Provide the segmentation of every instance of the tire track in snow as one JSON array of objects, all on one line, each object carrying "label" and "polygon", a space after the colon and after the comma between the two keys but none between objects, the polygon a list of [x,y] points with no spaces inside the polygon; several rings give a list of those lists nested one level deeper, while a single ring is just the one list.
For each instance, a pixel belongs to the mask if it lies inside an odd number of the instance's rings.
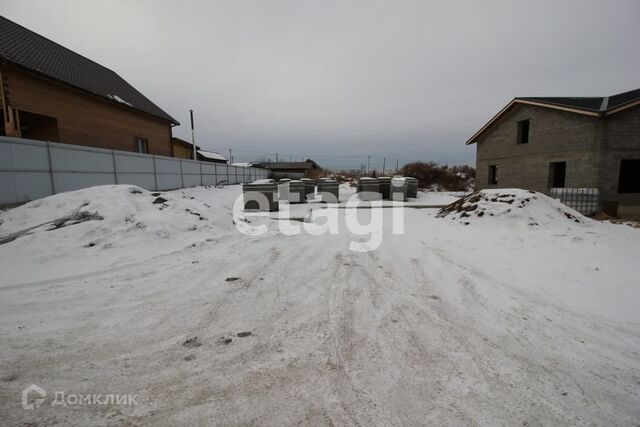
[{"label": "tire track in snow", "polygon": [[[381,286],[378,278],[370,273],[376,269],[377,265],[370,265],[368,257],[358,254],[352,254],[346,257],[341,252],[334,257],[334,265],[328,307],[329,322],[331,333],[329,344],[330,348],[330,365],[332,381],[331,386],[340,408],[333,421],[338,425],[371,425],[375,419],[388,425],[398,425],[397,421],[384,411],[384,403],[378,402],[364,384],[357,379],[361,374],[365,376],[377,373],[354,371],[354,363],[362,362],[362,358],[368,358],[367,353],[376,351],[358,336],[356,324],[373,322],[374,319],[364,318],[365,313],[359,311],[357,307],[368,304],[375,309],[378,296],[377,288]],[[358,300],[366,296],[367,299],[357,304]],[[341,402],[350,402],[347,407]]]},{"label": "tire track in snow", "polygon": [[[537,295],[529,295],[521,290],[459,264],[439,250],[432,251],[456,272],[456,280],[463,291],[465,312],[474,312],[470,318],[458,309],[439,310],[439,315],[446,320],[451,337],[458,343],[460,349],[470,355],[475,365],[485,376],[484,382],[501,384],[517,391],[521,398],[516,399],[508,399],[502,405],[503,411],[512,412],[508,402],[520,403],[541,401],[552,415],[550,419],[570,424],[579,424],[588,422],[590,418],[572,414],[565,405],[559,406],[546,397],[560,393],[556,389],[570,382],[578,391],[585,407],[599,407],[597,401],[587,394],[565,359],[555,351],[544,350],[544,361],[537,360],[530,351],[539,345],[539,341],[532,341],[529,336],[523,335],[512,326],[513,322],[504,322],[505,315],[514,318],[520,316],[523,305],[526,312],[537,311],[539,307],[544,306],[543,312],[549,309],[556,313],[556,322],[552,325],[539,322],[535,329],[543,331],[553,328],[563,335],[568,334],[563,325],[565,316],[581,318],[582,314],[569,312],[564,308],[552,303],[548,304]],[[473,282],[479,279],[486,283],[523,297],[518,298],[518,311],[510,314],[503,310],[491,308],[474,287]],[[482,331],[476,329],[482,324],[501,324],[502,331],[508,333],[508,339],[493,344],[484,336],[486,345],[480,347],[469,340],[470,332],[476,330],[479,335],[483,335]],[[524,377],[500,372],[514,362],[525,369]],[[518,343],[521,350],[515,352],[510,343]],[[535,380],[526,380],[533,375]],[[519,413],[512,413],[516,418]],[[557,387],[553,391],[550,387]]]}]

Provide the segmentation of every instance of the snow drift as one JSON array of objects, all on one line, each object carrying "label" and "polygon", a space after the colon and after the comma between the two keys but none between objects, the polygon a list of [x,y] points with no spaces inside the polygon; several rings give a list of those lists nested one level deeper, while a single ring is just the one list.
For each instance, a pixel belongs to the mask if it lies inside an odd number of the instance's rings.
[{"label": "snow drift", "polygon": [[452,220],[457,220],[466,225],[478,222],[490,221],[492,219],[507,221],[518,224],[525,224],[530,227],[562,224],[568,222],[576,224],[586,224],[589,218],[583,217],[580,213],[541,193],[529,190],[515,189],[493,189],[477,191],[456,201],[441,209],[435,217],[440,218],[448,218]]},{"label": "snow drift", "polygon": [[[134,259],[147,259],[160,254],[180,250],[189,245],[220,234],[219,222],[228,221],[229,207],[217,207],[212,210],[210,205],[189,196],[189,190],[166,192],[151,192],[135,186],[125,185],[110,185],[93,187],[58,194],[31,202],[0,214],[0,257],[15,260],[13,271],[6,272],[5,279],[9,279],[20,272],[20,267],[31,270],[42,268],[42,280],[73,272],[82,272],[130,262]],[[28,252],[29,257],[17,256]],[[209,191],[223,191],[211,187]]]}]

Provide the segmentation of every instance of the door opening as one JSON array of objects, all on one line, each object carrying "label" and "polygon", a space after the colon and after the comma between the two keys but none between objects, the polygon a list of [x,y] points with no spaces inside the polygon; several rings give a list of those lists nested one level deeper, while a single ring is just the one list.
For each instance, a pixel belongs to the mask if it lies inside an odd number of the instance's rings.
[{"label": "door opening", "polygon": [[618,193],[640,193],[640,159],[622,159],[620,162],[620,168],[618,188]]},{"label": "door opening", "polygon": [[565,188],[566,170],[566,162],[562,162],[551,162],[549,165],[549,188]]}]

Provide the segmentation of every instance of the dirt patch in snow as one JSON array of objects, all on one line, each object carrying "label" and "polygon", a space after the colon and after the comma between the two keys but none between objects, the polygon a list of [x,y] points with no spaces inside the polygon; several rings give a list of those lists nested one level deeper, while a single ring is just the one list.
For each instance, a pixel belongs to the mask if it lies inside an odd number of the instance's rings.
[{"label": "dirt patch in snow", "polygon": [[188,348],[196,348],[202,346],[202,343],[197,336],[195,337],[189,338],[182,343],[182,345]]},{"label": "dirt patch in snow", "polygon": [[158,197],[151,203],[156,204],[162,204],[168,201],[168,200],[162,197]]},{"label": "dirt patch in snow", "polygon": [[233,341],[233,339],[227,336],[226,336],[218,339],[218,343],[225,345],[231,344]]}]

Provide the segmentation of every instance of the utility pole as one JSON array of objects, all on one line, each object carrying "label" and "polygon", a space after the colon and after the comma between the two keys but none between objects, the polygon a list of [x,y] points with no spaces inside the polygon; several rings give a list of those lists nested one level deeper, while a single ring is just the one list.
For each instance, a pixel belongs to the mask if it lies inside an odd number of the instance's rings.
[{"label": "utility pole", "polygon": [[371,158],[370,154],[368,157],[367,170],[367,174],[371,173],[370,172],[370,156]]},{"label": "utility pole", "polygon": [[233,163],[232,153],[232,149],[229,148],[229,164]]},{"label": "utility pole", "polygon": [[278,153],[276,153],[276,155],[275,159],[276,159],[275,161],[277,164],[278,160]]},{"label": "utility pole", "polygon": [[399,160],[397,160],[396,167],[396,172],[398,172],[399,168]]},{"label": "utility pole", "polygon": [[193,152],[193,160],[197,160],[197,157],[195,140],[194,125],[193,111],[191,108],[190,112],[191,132],[192,136]]},{"label": "utility pole", "polygon": [[387,158],[383,157],[383,160],[382,175],[386,174],[385,173],[385,167],[386,159]]}]

